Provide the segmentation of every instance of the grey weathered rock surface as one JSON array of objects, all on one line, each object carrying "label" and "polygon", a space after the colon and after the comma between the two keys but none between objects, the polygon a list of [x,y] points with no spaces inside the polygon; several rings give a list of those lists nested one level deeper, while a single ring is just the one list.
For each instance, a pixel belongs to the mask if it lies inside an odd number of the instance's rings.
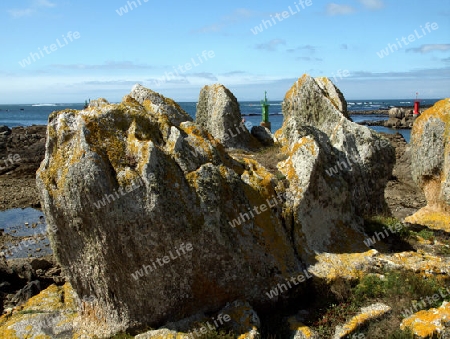
[{"label": "grey weathered rock surface", "polygon": [[408,110],[401,108],[394,107],[389,110],[389,119],[383,123],[385,127],[405,129],[410,129],[413,125],[416,118],[412,110]]},{"label": "grey weathered rock surface", "polygon": [[146,88],[139,84],[136,84],[132,89],[130,96],[142,105],[156,112],[168,117],[171,124],[178,127],[181,122],[188,121],[193,121],[189,114],[186,113],[176,102],[169,98],[167,98],[158,93]]},{"label": "grey weathered rock surface", "polygon": [[[50,231],[50,239],[56,256],[78,296],[94,295],[98,301],[91,310],[85,310],[84,328],[99,336],[142,325],[161,325],[167,321],[174,320],[181,314],[189,314],[218,309],[228,302],[243,296],[251,303],[267,302],[263,291],[302,267],[280,218],[281,206],[251,215],[249,210],[275,197],[275,177],[256,164],[248,167],[233,160],[224,152],[223,146],[192,122],[182,122],[184,114],[167,99],[160,105],[168,107],[162,111],[144,101],[143,106],[128,95],[122,103],[79,111],[65,110],[52,115],[49,122],[46,156],[37,174],[37,182]],[[230,226],[241,213],[248,213],[249,217],[240,221],[238,227]],[[164,265],[152,263],[169,255],[176,257]],[[179,255],[180,246],[192,243],[193,249]],[[139,278],[137,271],[148,265],[146,274]],[[87,316],[95,311],[99,318]],[[169,120],[165,111],[173,112]]]},{"label": "grey weathered rock surface", "polygon": [[100,98],[98,99],[97,99],[90,101],[88,107],[96,108],[100,108],[102,107],[111,104],[104,98]]},{"label": "grey weathered rock surface", "polygon": [[427,200],[427,206],[412,216],[407,219],[409,222],[420,223],[430,226],[450,230],[450,99],[445,99],[438,102],[432,107],[425,111],[415,122],[412,130],[411,139],[411,151],[412,161],[411,172],[414,180],[417,184],[424,192]]},{"label": "grey weathered rock surface", "polygon": [[[289,183],[289,188],[256,161],[245,157],[236,161],[225,152],[222,144],[205,130],[187,119],[185,113],[169,99],[139,86],[119,104],[108,104],[80,111],[64,110],[50,115],[47,134],[46,155],[37,174],[37,181],[55,255],[78,296],[94,296],[96,301],[85,306],[81,312],[80,331],[105,336],[130,328],[161,325],[193,314],[218,310],[226,303],[240,298],[254,305],[268,305],[289,296],[290,292],[268,301],[264,291],[302,272],[306,262],[311,264],[317,252],[344,252],[365,250],[362,239],[360,199],[354,198],[353,191],[381,187],[390,166],[372,162],[386,160],[369,146],[380,137],[364,128],[352,123],[335,107],[345,107],[339,100],[329,98],[326,93],[338,94],[323,79],[321,88],[311,77],[297,90],[288,92],[284,104],[288,118],[283,128],[283,151],[290,157],[278,165]],[[357,156],[360,174],[353,182],[351,170],[326,173],[336,162]],[[312,110],[315,120],[306,119],[297,111],[304,102]],[[368,193],[368,202],[383,203]],[[366,184],[367,177],[372,178],[379,173],[380,177]]]},{"label": "grey weathered rock surface", "polygon": [[272,146],[274,143],[274,139],[273,135],[269,129],[265,127],[261,126],[253,126],[251,130],[251,135],[253,135],[262,145],[267,146]]},{"label": "grey weathered rock surface", "polygon": [[211,85],[203,87],[200,93],[197,107],[196,118],[196,123],[208,131],[226,147],[241,148],[246,148],[254,146],[254,142],[248,130],[242,121],[242,118],[238,101],[232,93],[224,86],[220,84]]},{"label": "grey weathered rock surface", "polygon": [[[334,167],[335,172],[339,172],[340,184],[333,184],[336,188],[343,184],[345,188],[336,190],[340,192],[335,199],[345,199],[341,201],[350,209],[354,207],[357,213],[361,214],[380,211],[385,208],[384,191],[387,182],[391,174],[395,158],[395,153],[393,148],[387,140],[369,128],[354,123],[339,109],[345,105],[339,103],[344,99],[337,95],[332,96],[328,93],[340,93],[337,89],[324,91],[323,88],[335,87],[327,78],[315,79],[305,74],[292,87],[286,94],[282,106],[285,119],[281,132],[286,144],[292,146],[302,138],[309,138],[303,140],[307,145],[320,144],[326,156],[330,158],[331,164],[329,171]],[[351,197],[343,197],[347,193],[351,193]],[[343,201],[352,201],[352,205]]]}]

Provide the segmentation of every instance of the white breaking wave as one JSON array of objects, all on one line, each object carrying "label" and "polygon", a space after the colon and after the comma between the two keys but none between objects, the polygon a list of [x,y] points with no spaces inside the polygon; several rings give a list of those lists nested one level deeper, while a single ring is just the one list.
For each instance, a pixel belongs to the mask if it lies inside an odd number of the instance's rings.
[{"label": "white breaking wave", "polygon": [[48,106],[58,106],[55,104],[34,104],[31,106],[35,107]]}]

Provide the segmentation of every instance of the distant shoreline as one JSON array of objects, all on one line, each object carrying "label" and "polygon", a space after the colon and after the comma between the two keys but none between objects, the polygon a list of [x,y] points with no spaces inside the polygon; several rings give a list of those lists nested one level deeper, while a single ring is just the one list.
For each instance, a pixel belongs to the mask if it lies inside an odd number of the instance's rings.
[{"label": "distant shoreline", "polygon": [[[381,115],[388,115],[389,113],[390,108],[388,109],[384,109],[364,110],[348,110],[349,115],[370,115],[374,114]],[[427,105],[422,105],[420,106],[420,110],[422,111],[429,108],[433,106],[433,104],[425,104]],[[408,109],[413,110],[415,106],[411,106],[410,105],[406,106],[395,106],[396,108],[400,108],[410,110]]]}]

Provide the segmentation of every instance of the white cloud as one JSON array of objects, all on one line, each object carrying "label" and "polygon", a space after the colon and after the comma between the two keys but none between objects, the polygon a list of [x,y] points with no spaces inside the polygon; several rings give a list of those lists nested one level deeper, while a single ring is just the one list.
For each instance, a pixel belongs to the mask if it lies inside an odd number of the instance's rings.
[{"label": "white cloud", "polygon": [[294,49],[288,49],[287,52],[291,53],[297,51],[306,51],[310,53],[308,54],[314,54],[316,51],[316,47],[311,45],[302,45],[304,46],[300,46]]},{"label": "white cloud", "polygon": [[31,4],[28,8],[18,9],[12,9],[8,10],[9,15],[14,18],[29,17],[37,13],[38,13],[39,9],[42,8],[51,8],[56,6],[56,4],[51,2],[48,0],[33,0]]},{"label": "white cloud", "polygon": [[384,7],[384,2],[381,0],[359,0],[366,8],[372,10],[376,10],[380,9]]},{"label": "white cloud", "polygon": [[326,7],[326,14],[331,16],[340,15],[346,15],[351,14],[355,12],[355,9],[352,7],[348,5],[341,5],[333,3],[329,3]]},{"label": "white cloud", "polygon": [[56,5],[56,4],[51,2],[47,0],[35,0],[34,2],[34,6],[37,7],[49,7],[49,8],[57,6]]},{"label": "white cloud", "polygon": [[285,45],[286,43],[286,41],[282,39],[273,39],[266,43],[258,44],[255,47],[256,49],[270,51],[275,51],[279,45]]},{"label": "white cloud", "polygon": [[25,9],[14,9],[8,10],[8,14],[9,13],[11,17],[16,18],[24,17],[28,17],[34,14],[35,13],[35,9],[29,8]]},{"label": "white cloud", "polygon": [[450,50],[450,44],[425,44],[417,48],[412,48],[405,50],[408,52],[410,51],[418,53],[427,53],[435,51],[446,51]]}]

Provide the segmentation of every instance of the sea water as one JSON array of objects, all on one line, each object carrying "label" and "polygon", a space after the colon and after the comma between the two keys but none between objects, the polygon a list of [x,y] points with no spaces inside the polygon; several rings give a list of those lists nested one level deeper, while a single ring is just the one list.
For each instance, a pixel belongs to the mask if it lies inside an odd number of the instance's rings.
[{"label": "sea water", "polygon": [[[84,103],[36,103],[33,104],[0,105],[0,125],[5,125],[11,128],[19,126],[46,125],[48,120],[48,116],[54,111],[58,111],[66,108],[79,110],[83,109]],[[388,109],[392,107],[407,106],[412,106],[414,101],[406,99],[401,99],[397,100],[348,100],[348,110],[351,115],[352,120],[356,122],[364,120],[380,120],[387,119],[387,115],[372,114],[368,115],[352,114],[352,112],[359,111],[365,111],[381,109]],[[245,101],[240,103],[241,114],[246,121],[251,122],[253,126],[259,125],[261,120],[261,107],[259,101]],[[281,128],[283,121],[283,117],[281,109],[281,101],[272,101],[270,104],[270,115],[269,119],[271,123],[273,132]],[[410,130],[402,130],[392,129],[380,126],[369,127],[379,132],[392,133],[401,133],[409,142],[410,134]],[[179,102],[180,106],[191,116],[195,119],[196,109],[196,102]],[[422,105],[432,105],[440,99],[429,99],[420,101]]]}]

